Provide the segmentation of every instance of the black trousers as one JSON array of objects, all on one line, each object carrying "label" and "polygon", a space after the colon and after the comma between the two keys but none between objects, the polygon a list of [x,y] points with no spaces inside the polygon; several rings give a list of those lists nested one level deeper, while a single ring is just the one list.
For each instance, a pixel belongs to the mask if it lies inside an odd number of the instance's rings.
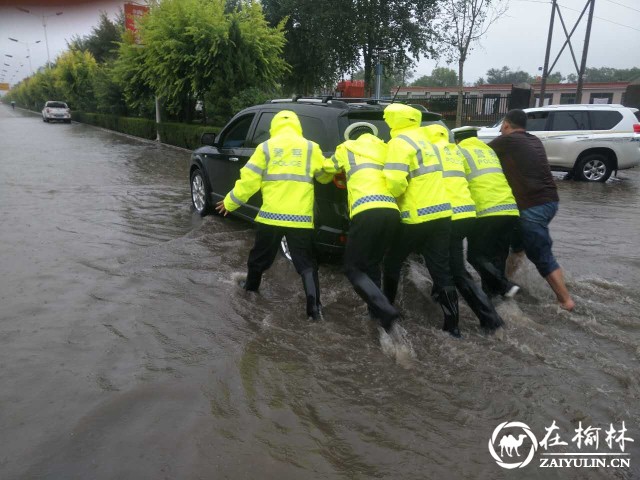
[{"label": "black trousers", "polygon": [[349,276],[350,271],[357,270],[363,272],[380,288],[381,284],[381,266],[385,255],[391,244],[400,225],[400,219],[398,210],[387,208],[378,208],[364,211],[354,216],[350,223],[348,239],[344,255],[344,261],[345,273]]},{"label": "black trousers", "polygon": [[382,326],[388,330],[394,321],[400,316],[396,308],[392,306],[387,298],[380,289],[381,285],[381,263],[400,223],[399,211],[393,209],[385,208],[377,208],[358,213],[351,221],[344,259],[345,273],[357,293],[367,304],[371,315],[380,320]]},{"label": "black trousers", "polygon": [[450,261],[451,271],[455,285],[458,291],[475,314],[483,327],[491,328],[495,328],[503,323],[491,301],[486,294],[475,282],[466,268],[464,252],[464,239],[471,235],[478,221],[476,218],[466,218],[462,219],[451,221],[450,251]]},{"label": "black trousers", "polygon": [[507,215],[478,218],[473,229],[468,238],[468,260],[480,275],[484,289],[493,294],[505,294],[513,284],[506,277],[505,272],[507,259],[513,230],[518,220],[518,216]]},{"label": "black trousers", "polygon": [[395,300],[402,266],[408,255],[413,252],[417,252],[423,256],[427,268],[434,283],[434,289],[431,295],[438,295],[441,290],[455,288],[453,278],[451,274],[449,253],[450,243],[451,222],[450,218],[442,218],[418,224],[409,224],[401,223],[393,242],[393,247],[389,252],[384,261],[384,293],[392,304]]},{"label": "black trousers", "polygon": [[271,267],[278,253],[282,237],[286,236],[288,246],[297,273],[301,275],[308,271],[317,271],[317,263],[314,253],[314,229],[283,227],[257,223],[255,241],[254,246],[249,253],[247,278],[245,288],[252,291],[258,290],[260,285],[263,273]]}]

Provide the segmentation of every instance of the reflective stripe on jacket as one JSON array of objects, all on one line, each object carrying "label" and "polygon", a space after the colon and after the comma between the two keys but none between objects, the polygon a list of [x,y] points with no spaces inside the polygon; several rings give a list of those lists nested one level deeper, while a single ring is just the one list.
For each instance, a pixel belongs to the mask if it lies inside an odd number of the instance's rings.
[{"label": "reflective stripe on jacket", "polygon": [[476,204],[477,217],[504,215],[519,216],[519,211],[513,193],[503,172],[498,157],[490,147],[476,137],[472,137],[461,141],[458,145],[466,160],[465,172],[469,183],[469,189]]},{"label": "reflective stripe on jacket", "polygon": [[299,120],[294,112],[282,111],[274,116],[271,125],[271,138],[259,145],[247,163],[240,171],[240,178],[224,200],[225,208],[230,211],[237,209],[260,189],[263,201],[255,221],[266,224],[298,228],[313,228],[314,187],[313,178],[322,183],[328,183],[332,178],[321,170],[324,158],[318,145],[302,137],[302,131]]},{"label": "reflective stripe on jacket", "polygon": [[324,171],[334,174],[344,170],[347,180],[348,200],[351,219],[360,212],[376,208],[389,208],[398,210],[395,197],[392,196],[388,188],[383,172],[383,168],[387,153],[387,145],[379,138],[370,134],[363,134],[356,140],[350,140],[343,143],[338,146],[334,155],[325,161]]},{"label": "reflective stripe on jacket", "polygon": [[455,144],[449,142],[449,132],[446,127],[439,124],[433,124],[422,128],[426,134],[428,139],[432,144],[443,166],[443,176],[446,189],[452,208],[452,220],[456,220],[466,218],[472,218],[476,216],[476,206],[471,195],[465,173],[465,158],[462,153]]},{"label": "reflective stripe on jacket", "polygon": [[388,144],[387,160],[383,171],[391,194],[397,198],[402,223],[415,224],[441,218],[452,217],[451,206],[447,196],[442,175],[442,166],[432,146],[427,140],[425,133],[420,128],[422,112],[406,105],[392,104],[385,108],[384,118],[391,129],[391,139]]}]

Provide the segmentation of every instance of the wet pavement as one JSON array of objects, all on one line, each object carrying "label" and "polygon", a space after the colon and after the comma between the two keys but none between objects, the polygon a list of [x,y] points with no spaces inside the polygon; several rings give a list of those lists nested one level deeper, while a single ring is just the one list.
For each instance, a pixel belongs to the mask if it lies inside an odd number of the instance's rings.
[{"label": "wet pavement", "polygon": [[[234,285],[243,272],[254,234],[250,225],[228,218],[196,216],[191,209],[188,179],[189,153],[80,124],[44,124],[38,116],[0,104],[0,479],[23,479],[400,478],[405,479],[546,478],[637,478],[640,474],[640,171],[624,171],[604,185],[558,181],[562,207],[551,226],[555,250],[578,306],[573,314],[558,310],[549,288],[528,263],[513,278],[525,288],[514,300],[495,301],[509,328],[494,336],[483,335],[469,309],[461,302],[462,341],[440,332],[441,314],[429,297],[430,278],[416,258],[409,265],[398,298],[405,317],[393,338],[379,332],[336,265],[320,268],[325,320],[311,325],[303,316],[301,284],[291,265],[280,257],[265,277],[261,295],[243,293]],[[540,443],[554,420],[557,427],[544,450],[540,445],[531,463],[515,470],[500,468],[488,449],[495,429],[504,422],[524,422]],[[601,428],[597,452],[622,454],[631,464],[622,468],[540,468],[545,452],[594,452],[572,440],[580,426]],[[503,427],[519,438],[521,462],[534,445],[523,429]],[[605,430],[622,428],[627,427],[624,453],[619,441],[607,446]],[[551,446],[557,432],[568,446]],[[501,454],[497,436],[493,450]]]}]

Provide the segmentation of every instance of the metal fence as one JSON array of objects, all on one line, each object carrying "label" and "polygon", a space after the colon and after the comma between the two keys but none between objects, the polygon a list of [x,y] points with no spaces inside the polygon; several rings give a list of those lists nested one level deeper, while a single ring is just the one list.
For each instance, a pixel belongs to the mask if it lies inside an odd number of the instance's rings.
[{"label": "metal fence", "polygon": [[[463,101],[462,116],[462,125],[482,125],[487,126],[495,124],[508,112],[511,98],[511,95],[485,95],[481,96],[466,96]],[[422,97],[414,97],[407,99],[407,103],[419,104],[425,106],[428,110],[441,114],[446,122],[455,122],[456,118],[457,104],[457,96],[449,96],[445,97],[432,97],[428,98]]]}]

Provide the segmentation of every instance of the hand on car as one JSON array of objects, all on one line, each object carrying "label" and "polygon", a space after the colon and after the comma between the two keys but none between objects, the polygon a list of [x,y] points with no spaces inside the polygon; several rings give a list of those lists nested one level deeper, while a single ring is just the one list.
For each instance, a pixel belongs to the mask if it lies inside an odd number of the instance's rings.
[{"label": "hand on car", "polygon": [[224,216],[227,216],[229,212],[225,207],[224,205],[224,201],[222,200],[218,202],[217,203],[215,209],[218,213]]}]

